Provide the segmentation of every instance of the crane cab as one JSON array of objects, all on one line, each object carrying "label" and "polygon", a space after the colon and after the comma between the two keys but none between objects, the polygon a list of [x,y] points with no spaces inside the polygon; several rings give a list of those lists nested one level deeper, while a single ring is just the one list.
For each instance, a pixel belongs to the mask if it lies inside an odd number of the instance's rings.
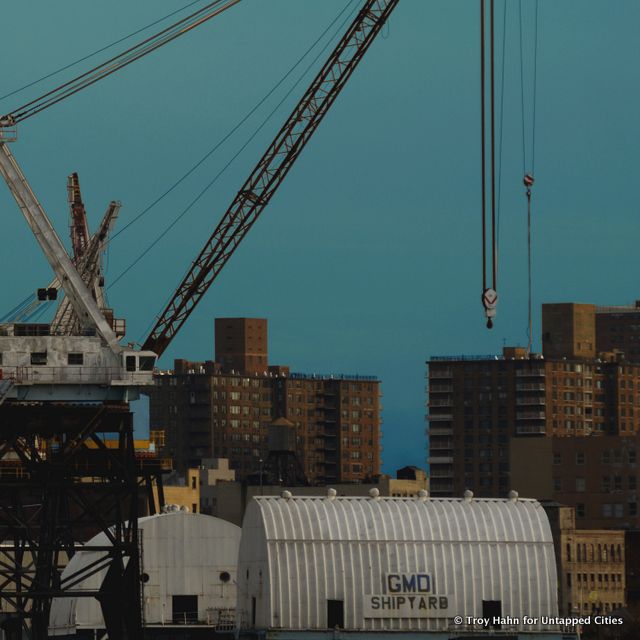
[{"label": "crane cab", "polygon": [[151,351],[120,350],[116,352],[98,336],[69,336],[51,335],[49,324],[0,324],[0,377],[3,381],[3,390],[1,401],[7,400],[97,402],[111,400],[118,401],[135,400],[139,395],[139,388],[153,384],[153,374],[157,356]]}]

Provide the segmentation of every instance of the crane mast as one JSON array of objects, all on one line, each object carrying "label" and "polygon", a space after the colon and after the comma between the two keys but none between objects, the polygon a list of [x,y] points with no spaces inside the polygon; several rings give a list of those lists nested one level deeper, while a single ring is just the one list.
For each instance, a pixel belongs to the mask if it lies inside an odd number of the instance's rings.
[{"label": "crane mast", "polygon": [[162,354],[269,202],[314,132],[397,4],[400,0],[367,0],[355,19],[305,93],[231,204],[161,315],[144,344],[143,349]]}]

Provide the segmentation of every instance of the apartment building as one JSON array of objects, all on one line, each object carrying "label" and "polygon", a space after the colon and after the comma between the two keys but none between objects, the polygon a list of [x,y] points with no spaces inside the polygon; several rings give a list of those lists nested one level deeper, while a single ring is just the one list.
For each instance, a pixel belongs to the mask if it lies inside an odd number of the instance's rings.
[{"label": "apartment building", "polygon": [[[512,485],[509,452],[511,438],[578,437],[598,435],[632,435],[640,431],[640,363],[627,359],[624,350],[602,351],[596,338],[599,315],[605,318],[609,328],[615,325],[613,315],[599,314],[595,305],[566,303],[543,305],[543,354],[530,354],[521,347],[505,347],[500,355],[474,356],[434,356],[428,362],[428,431],[432,496],[460,495],[467,487],[483,497],[504,497]],[[627,334],[626,341],[632,343],[631,336]]]},{"label": "apartment building", "polygon": [[334,482],[358,482],[380,474],[380,381],[374,376],[291,373],[289,366],[268,365],[266,320],[244,318],[216,319],[215,360],[201,362],[175,361],[173,370],[158,375],[157,385],[149,390],[151,430],[163,432],[164,445],[159,454],[173,459],[175,468],[181,471],[198,466],[203,458],[227,458],[239,481],[258,471],[268,452],[268,426],[279,418],[287,418],[296,428],[296,450],[307,478],[311,483]]}]

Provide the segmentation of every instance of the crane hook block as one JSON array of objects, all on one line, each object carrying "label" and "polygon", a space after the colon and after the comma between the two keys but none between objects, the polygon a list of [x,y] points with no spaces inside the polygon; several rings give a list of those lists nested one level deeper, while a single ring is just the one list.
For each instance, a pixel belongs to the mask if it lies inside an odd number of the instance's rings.
[{"label": "crane hook block", "polygon": [[482,302],[485,312],[485,316],[487,319],[487,328],[490,329],[493,327],[493,319],[496,315],[496,308],[498,297],[497,293],[494,289],[488,288],[483,291],[482,298]]},{"label": "crane hook block", "polygon": [[532,175],[530,174],[525,174],[524,178],[523,179],[524,186],[528,189],[532,187],[534,183],[534,179]]}]

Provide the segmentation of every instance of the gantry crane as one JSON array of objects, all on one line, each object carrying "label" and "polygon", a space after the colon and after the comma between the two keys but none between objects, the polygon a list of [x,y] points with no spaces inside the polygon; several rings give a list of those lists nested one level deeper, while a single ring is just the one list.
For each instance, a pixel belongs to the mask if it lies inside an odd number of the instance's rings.
[{"label": "gantry crane", "polygon": [[[0,504],[0,533],[11,532],[16,566],[0,567],[0,579],[19,581],[14,590],[0,593],[19,613],[18,620],[27,630],[26,619],[31,619],[30,637],[39,640],[47,637],[48,614],[53,597],[99,597],[109,637],[113,640],[141,638],[140,570],[137,549],[136,492],[132,483],[132,423],[124,424],[118,413],[103,402],[112,399],[127,400],[136,395],[139,385],[148,383],[156,358],[163,353],[278,189],[297,158],[400,0],[367,0],[229,207],[139,351],[124,348],[91,291],[91,270],[88,258],[94,240],[74,265],[6,144],[14,139],[15,118],[11,114],[0,119],[0,172],[46,256],[83,335],[17,336],[15,326],[0,336],[0,349],[15,358],[3,364],[14,377],[16,391],[3,415],[20,407],[20,399],[55,400],[47,414],[40,413],[21,431],[16,420],[10,430],[0,414],[0,455],[13,450],[35,477],[25,491],[40,491],[40,518],[26,512],[16,490],[10,507]],[[107,577],[99,593],[73,592],[73,584],[61,584],[57,557],[62,550],[72,555],[76,549],[68,527],[68,500],[72,492],[86,521],[93,518],[107,534],[112,545],[99,569],[107,568]],[[87,450],[85,443],[90,438],[101,452],[100,468],[91,467],[90,475],[110,480],[97,486],[107,490],[119,518],[115,527],[108,527],[105,502],[93,504],[78,488],[87,489],[84,482],[74,483],[74,466]],[[17,364],[31,348],[44,348],[70,359],[77,349],[90,349],[91,365],[75,365],[80,375],[73,385],[68,378],[70,367],[62,367],[42,384],[51,365],[38,359]],[[88,398],[102,402],[99,409],[83,423],[80,419],[62,431],[52,412],[61,410],[61,400],[72,401],[82,398],[85,412]],[[108,452],[97,431],[118,429],[121,444],[116,452]],[[51,449],[43,459],[35,444],[38,437],[58,440],[60,453]],[[87,244],[78,209],[78,248]],[[30,518],[38,524],[26,533],[20,525]],[[27,548],[35,561],[29,568],[22,563]],[[23,368],[33,373],[30,382],[19,377]],[[108,381],[98,380],[97,370],[107,373]],[[41,474],[45,460],[49,475]],[[102,419],[114,422],[103,426]]]}]

